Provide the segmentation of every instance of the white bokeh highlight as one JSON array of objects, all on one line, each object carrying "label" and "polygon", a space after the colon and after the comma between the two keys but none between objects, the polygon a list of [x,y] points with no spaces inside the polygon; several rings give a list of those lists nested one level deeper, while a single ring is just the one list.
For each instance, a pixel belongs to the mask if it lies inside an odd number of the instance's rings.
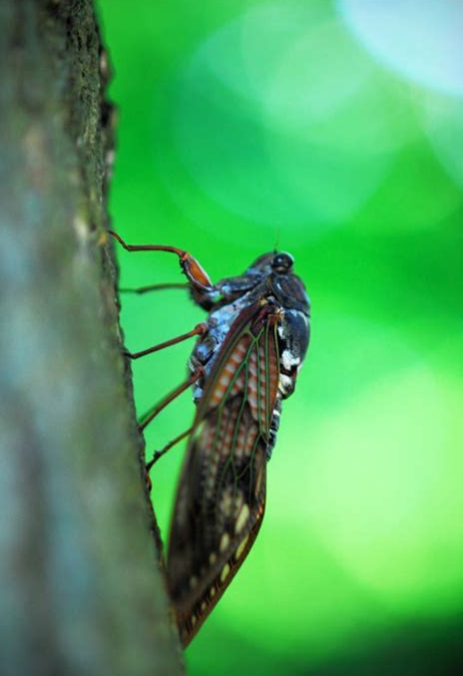
[{"label": "white bokeh highlight", "polygon": [[431,89],[455,95],[463,94],[463,2],[459,0],[337,0],[337,7],[346,25],[371,54],[386,66],[393,69],[403,77]]}]

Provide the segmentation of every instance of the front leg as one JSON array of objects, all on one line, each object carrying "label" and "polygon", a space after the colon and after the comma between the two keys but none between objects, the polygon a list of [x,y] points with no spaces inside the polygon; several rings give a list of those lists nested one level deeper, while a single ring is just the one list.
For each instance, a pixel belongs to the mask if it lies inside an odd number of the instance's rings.
[{"label": "front leg", "polygon": [[[222,280],[214,285],[206,272],[197,260],[188,252],[172,246],[158,245],[134,245],[128,244],[115,232],[107,230],[128,252],[145,251],[163,251],[177,254],[182,269],[188,280],[193,299],[208,312],[222,299],[228,302],[242,295],[255,286],[258,279],[255,275],[247,274]],[[153,285],[134,290],[139,293],[163,287],[181,286],[182,285]]]},{"label": "front leg", "polygon": [[206,272],[196,259],[188,252],[172,246],[158,245],[133,245],[125,243],[118,234],[108,229],[108,233],[112,236],[129,252],[152,251],[161,251],[173,253],[177,255],[183,271],[187,277],[192,288],[196,295],[202,299],[213,300],[217,294],[217,290]]}]

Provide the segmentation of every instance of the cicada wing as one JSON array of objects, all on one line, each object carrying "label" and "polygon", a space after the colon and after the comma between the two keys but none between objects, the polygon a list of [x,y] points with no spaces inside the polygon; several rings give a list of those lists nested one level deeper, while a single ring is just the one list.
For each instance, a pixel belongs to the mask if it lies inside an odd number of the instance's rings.
[{"label": "cicada wing", "polygon": [[[168,574],[170,590],[175,607],[176,618],[182,642],[186,647],[214,607],[245,559],[256,537],[261,525],[265,506],[265,453],[261,449],[256,453],[255,464],[259,473],[261,485],[259,498],[254,501],[254,506],[249,507],[249,501],[244,503],[237,509],[238,501],[233,504],[234,516],[222,510],[227,510],[231,495],[226,489],[220,492],[221,508],[222,515],[217,520],[212,514],[201,518],[201,523],[192,525],[191,531],[198,534],[197,541],[189,544],[186,549],[180,538],[171,540],[168,562]],[[220,536],[220,522],[227,524]],[[186,553],[190,549],[192,553],[184,558],[181,553]],[[208,541],[209,547],[203,546]],[[206,529],[210,529],[209,536]]]},{"label": "cicada wing", "polygon": [[278,344],[276,334],[278,315],[260,306],[249,319],[249,312],[235,321],[228,339],[221,350],[205,387],[203,397],[199,404],[194,430],[190,439],[176,501],[168,548],[168,577],[171,596],[175,606],[179,628],[184,645],[188,644],[225,590],[247,555],[259,531],[265,507],[267,447],[269,440],[270,424],[277,394],[279,371]]}]

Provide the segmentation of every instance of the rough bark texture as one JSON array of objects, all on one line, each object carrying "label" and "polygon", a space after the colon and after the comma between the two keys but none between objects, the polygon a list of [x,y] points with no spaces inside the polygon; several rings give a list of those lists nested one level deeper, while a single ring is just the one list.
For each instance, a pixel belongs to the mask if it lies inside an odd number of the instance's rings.
[{"label": "rough bark texture", "polygon": [[158,564],[160,556],[153,537],[154,523],[142,470],[143,445],[136,428],[129,373],[121,357],[112,247],[105,236],[107,176],[112,153],[112,110],[103,97],[108,72],[91,0],[1,0],[0,5],[0,399],[0,671],[1,675],[145,675],[182,673],[177,640],[169,619],[168,602]]}]

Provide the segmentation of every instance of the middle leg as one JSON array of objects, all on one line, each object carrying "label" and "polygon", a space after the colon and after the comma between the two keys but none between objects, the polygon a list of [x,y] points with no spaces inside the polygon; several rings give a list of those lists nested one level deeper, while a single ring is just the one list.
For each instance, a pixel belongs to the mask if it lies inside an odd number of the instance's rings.
[{"label": "middle leg", "polygon": [[197,335],[204,335],[207,331],[207,324],[204,322],[199,324],[191,331],[159,344],[141,351],[135,353],[125,350],[123,351],[124,355],[134,360],[181,342]]}]

